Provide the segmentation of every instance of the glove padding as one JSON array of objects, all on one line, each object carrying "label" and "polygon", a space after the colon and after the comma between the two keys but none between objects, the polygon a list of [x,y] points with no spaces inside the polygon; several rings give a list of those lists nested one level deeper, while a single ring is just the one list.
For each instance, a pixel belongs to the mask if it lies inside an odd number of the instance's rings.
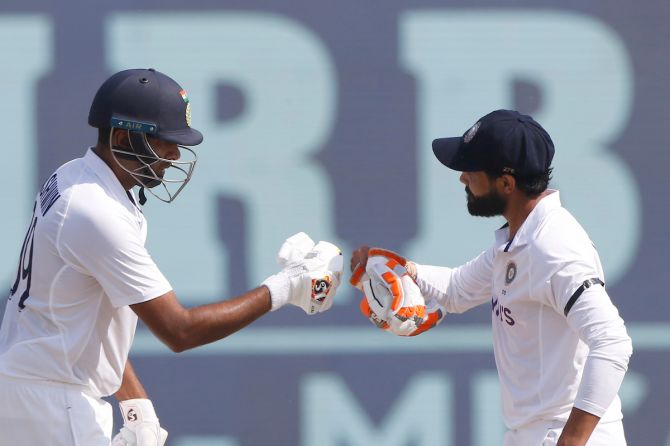
[{"label": "glove padding", "polygon": [[310,236],[303,232],[298,232],[284,241],[277,255],[277,262],[282,269],[286,267],[290,263],[298,261],[304,258],[308,252],[312,250],[316,243],[312,240]]},{"label": "glove padding", "polygon": [[147,399],[131,399],[119,402],[120,409],[124,420],[124,425],[116,436],[112,440],[111,446],[164,446],[169,433],[159,425],[159,420],[156,415],[152,402]]},{"label": "glove padding", "polygon": [[365,269],[360,265],[354,270],[350,283],[365,293],[360,303],[360,310],[373,324],[382,329],[393,333],[399,336],[414,336],[424,332],[440,323],[445,314],[445,309],[434,300],[426,301],[417,285],[408,273],[406,267],[407,261],[396,253],[378,248],[370,248],[368,255],[367,265]]},{"label": "glove padding", "polygon": [[332,307],[334,297],[340,282],[344,264],[342,254],[338,247],[326,241],[320,241],[315,245],[311,238],[303,233],[298,233],[286,240],[280,249],[277,259],[283,270],[265,280],[262,284],[269,288],[272,301],[272,311],[280,308],[287,303],[300,307],[309,315],[325,311]]}]

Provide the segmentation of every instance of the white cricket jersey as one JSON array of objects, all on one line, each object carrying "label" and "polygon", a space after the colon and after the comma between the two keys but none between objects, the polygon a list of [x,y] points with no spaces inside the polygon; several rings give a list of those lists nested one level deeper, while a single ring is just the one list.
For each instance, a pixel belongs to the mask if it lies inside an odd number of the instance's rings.
[{"label": "white cricket jersey", "polygon": [[[629,342],[623,323],[611,301],[600,285],[605,280],[599,256],[587,234],[570,213],[561,206],[558,190],[540,200],[510,242],[508,227],[496,231],[494,245],[472,261],[454,269],[417,265],[418,282],[424,294],[437,298],[452,313],[459,313],[486,302],[491,302],[494,353],[501,386],[503,417],[508,428],[514,429],[536,420],[566,420],[575,402],[590,347],[581,339],[601,335],[588,332],[589,312],[603,314],[620,335],[615,341]],[[621,370],[612,381],[615,388],[605,398],[609,403],[598,414],[604,422],[622,419],[619,397],[615,395],[625,370],[629,354],[624,347],[621,351]],[[589,296],[588,307],[568,321],[567,315],[582,293]],[[582,407],[595,414],[599,407],[588,400]],[[589,287],[599,287],[601,294],[583,293]],[[596,373],[607,374],[608,364],[603,368],[596,364]]]},{"label": "white cricket jersey", "polygon": [[137,317],[129,305],[151,300],[170,291],[171,287],[144,247],[147,232],[146,221],[131,194],[126,191],[108,166],[90,148],[83,158],[76,159],[61,166],[46,182],[37,196],[33,216],[22,248],[20,265],[10,293],[0,331],[0,374],[21,379],[59,382],[83,386],[92,396],[108,396],[118,391],[136,328]]}]

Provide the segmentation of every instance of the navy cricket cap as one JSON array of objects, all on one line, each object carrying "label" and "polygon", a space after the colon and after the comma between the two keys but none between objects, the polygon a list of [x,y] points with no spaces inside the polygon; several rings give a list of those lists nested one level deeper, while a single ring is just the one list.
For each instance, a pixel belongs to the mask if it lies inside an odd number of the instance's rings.
[{"label": "navy cricket cap", "polygon": [[133,69],[121,71],[113,75],[104,82],[98,90],[91,105],[88,120],[89,125],[98,128],[119,128],[146,133],[159,139],[185,146],[192,146],[202,143],[203,137],[200,132],[190,127],[191,115],[191,107],[185,90],[167,75],[150,68],[151,69]]},{"label": "navy cricket cap", "polygon": [[537,175],[546,171],[551,165],[554,153],[554,145],[549,135],[532,117],[509,110],[496,110],[479,119],[463,136],[435,139],[432,144],[433,152],[440,162],[451,169],[464,172],[485,171],[507,173],[523,177]]}]

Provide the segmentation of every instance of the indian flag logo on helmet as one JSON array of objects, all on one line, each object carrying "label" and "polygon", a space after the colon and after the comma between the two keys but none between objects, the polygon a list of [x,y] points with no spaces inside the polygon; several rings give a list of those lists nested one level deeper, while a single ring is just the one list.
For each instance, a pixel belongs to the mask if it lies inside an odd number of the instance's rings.
[{"label": "indian flag logo on helmet", "polygon": [[191,126],[191,105],[188,97],[186,91],[182,89],[179,93],[183,100],[186,104],[185,116],[186,122],[189,127]]}]

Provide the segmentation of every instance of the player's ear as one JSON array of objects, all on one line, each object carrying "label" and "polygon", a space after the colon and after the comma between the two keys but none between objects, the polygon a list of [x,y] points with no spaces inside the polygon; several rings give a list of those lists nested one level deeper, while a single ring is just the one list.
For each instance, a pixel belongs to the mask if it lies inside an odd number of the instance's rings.
[{"label": "player's ear", "polygon": [[128,132],[124,130],[113,129],[112,138],[112,145],[115,146],[128,147],[129,145],[128,136]]},{"label": "player's ear", "polygon": [[497,182],[500,189],[504,194],[511,194],[516,188],[516,181],[515,177],[509,174],[503,174],[497,178]]}]

